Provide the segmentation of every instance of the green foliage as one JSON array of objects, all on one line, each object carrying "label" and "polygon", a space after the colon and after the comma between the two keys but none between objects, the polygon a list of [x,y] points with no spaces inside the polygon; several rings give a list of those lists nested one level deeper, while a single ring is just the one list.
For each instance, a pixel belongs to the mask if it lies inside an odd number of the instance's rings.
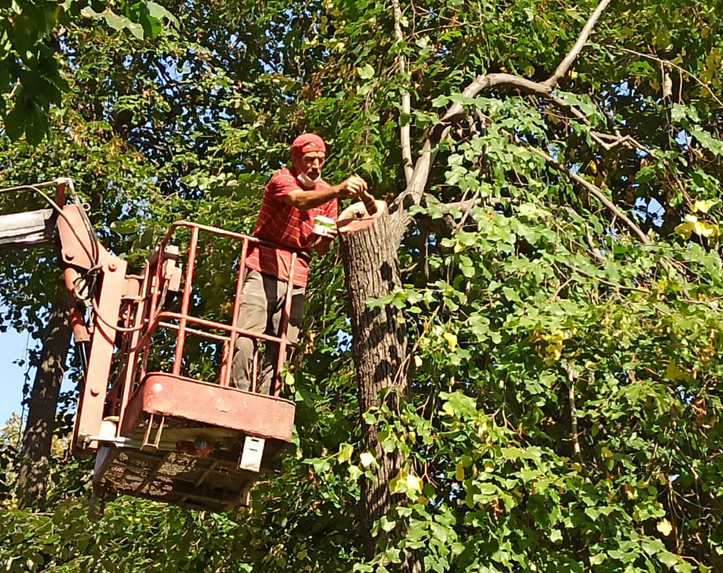
[{"label": "green foliage", "polygon": [[24,133],[28,142],[34,145],[40,143],[48,129],[48,113],[51,107],[61,103],[61,93],[69,88],[66,75],[61,72],[55,52],[63,49],[65,29],[80,16],[93,19],[102,19],[113,31],[128,31],[139,40],[157,38],[166,22],[171,23],[176,21],[175,17],[160,5],[152,1],[124,2],[107,5],[102,1],[92,2],[85,0],[63,2],[40,0],[16,0],[0,4],[0,116],[4,121],[4,133],[16,142]]},{"label": "green foliage", "polygon": [[[173,19],[149,5],[147,26],[139,4],[68,18],[59,48],[44,45],[56,21],[33,34],[37,62],[53,60],[41,90],[16,89],[12,104],[27,106],[6,123],[6,135],[26,135],[26,141],[3,141],[3,183],[12,184],[72,174],[104,242],[138,265],[168,223],[178,217],[249,232],[263,182],[287,157],[287,144],[300,130],[317,130],[330,141],[329,179],[335,182],[353,170],[368,178],[376,195],[391,199],[404,187],[398,127],[410,124],[415,154],[441,111],[458,102],[469,114],[437,148],[424,203],[410,211],[414,219],[399,254],[406,286],[368,306],[404,309],[411,339],[410,394],[395,408],[358,412],[339,261],[333,253],[316,265],[307,308],[306,353],[302,370],[287,373],[287,391],[297,404],[297,434],[278,475],[267,476],[255,487],[253,509],[214,517],[127,499],[109,500],[106,519],[93,526],[86,521],[87,467],[58,459],[49,512],[40,515],[13,509],[9,484],[0,535],[0,555],[7,570],[192,571],[392,571],[416,550],[430,571],[708,571],[721,569],[721,331],[722,269],[720,253],[721,136],[720,131],[721,41],[718,2],[617,2],[605,11],[589,43],[556,92],[563,105],[501,88],[468,99],[459,94],[479,73],[508,71],[543,81],[570,48],[594,3],[403,2],[402,43],[394,40],[392,11],[387,3],[358,1],[304,3],[162,4],[178,21],[179,33],[157,34],[157,22]],[[361,485],[378,461],[361,447],[361,416],[376,426],[383,451],[402,453],[407,463],[390,484],[396,504],[374,527],[380,538],[378,557],[368,564],[360,557],[358,512]],[[50,251],[35,257],[0,260],[6,323],[37,330],[51,285],[59,283]],[[622,220],[532,151],[540,149],[602,190],[649,238],[644,245]],[[200,289],[209,313],[221,313],[229,278],[209,270]],[[594,134],[618,131],[640,144],[603,149]],[[25,195],[2,199],[3,213],[42,206]],[[399,114],[401,92],[412,93],[412,112]],[[40,117],[48,118],[49,137],[32,147],[41,130]],[[12,483],[12,450],[6,458],[4,485]],[[209,256],[210,268],[224,256],[220,246]],[[664,91],[666,72],[674,83],[672,96]],[[407,57],[408,73],[399,69],[397,54]]]}]

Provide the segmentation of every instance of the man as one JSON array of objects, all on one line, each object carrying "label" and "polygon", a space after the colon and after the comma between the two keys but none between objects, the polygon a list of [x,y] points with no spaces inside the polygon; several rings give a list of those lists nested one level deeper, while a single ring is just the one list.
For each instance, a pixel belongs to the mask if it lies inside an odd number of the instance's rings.
[{"label": "man", "polygon": [[[258,238],[278,245],[280,250],[258,245],[251,248],[246,259],[247,271],[237,327],[252,332],[278,336],[285,302],[291,267],[292,251],[298,253],[294,270],[292,304],[286,336],[291,344],[297,342],[302,321],[303,302],[312,249],[321,257],[329,251],[336,231],[334,227],[327,236],[315,235],[312,231],[316,216],[328,217],[336,222],[338,211],[337,199],[360,195],[367,187],[367,183],[359,176],[351,176],[339,185],[331,186],[321,179],[321,171],[325,161],[326,147],[322,137],[309,133],[296,137],[291,146],[292,169],[284,168],[275,173],[266,186],[259,215],[253,235]],[[258,341],[247,337],[238,337],[232,369],[231,386],[246,391],[251,388],[251,365]],[[278,355],[278,345],[267,342],[264,360],[258,377],[257,392],[264,394],[271,393]]]}]

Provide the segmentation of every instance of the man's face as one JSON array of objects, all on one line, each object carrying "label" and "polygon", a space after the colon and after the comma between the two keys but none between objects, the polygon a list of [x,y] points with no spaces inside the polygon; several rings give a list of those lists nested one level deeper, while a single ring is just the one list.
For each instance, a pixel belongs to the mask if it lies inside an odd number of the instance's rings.
[{"label": "man's face", "polygon": [[315,180],[320,177],[322,168],[325,160],[325,153],[320,151],[313,152],[308,152],[303,154],[301,164],[300,166],[303,173],[305,173],[310,179]]}]

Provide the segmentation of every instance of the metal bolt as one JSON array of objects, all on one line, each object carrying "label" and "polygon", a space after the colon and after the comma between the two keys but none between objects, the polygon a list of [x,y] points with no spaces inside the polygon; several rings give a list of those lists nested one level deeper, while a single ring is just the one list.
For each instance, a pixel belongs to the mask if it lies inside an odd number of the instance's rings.
[{"label": "metal bolt", "polygon": [[111,272],[115,271],[117,269],[117,265],[114,261],[110,261],[112,262],[109,262],[108,267]]},{"label": "metal bolt", "polygon": [[70,260],[74,259],[75,255],[74,251],[71,249],[66,249],[65,252],[65,257],[69,260]]}]

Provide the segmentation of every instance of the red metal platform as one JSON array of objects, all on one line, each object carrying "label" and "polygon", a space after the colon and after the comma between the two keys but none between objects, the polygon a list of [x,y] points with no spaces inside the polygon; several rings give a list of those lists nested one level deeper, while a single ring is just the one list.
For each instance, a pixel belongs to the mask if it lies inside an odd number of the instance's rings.
[{"label": "red metal platform", "polygon": [[245,441],[249,436],[266,439],[261,465],[261,472],[277,469],[279,451],[291,440],[294,420],[294,404],[278,397],[255,394],[164,373],[149,373],[128,402],[117,443],[99,448],[93,482],[96,488],[171,503],[190,508],[223,511],[245,502],[245,493],[256,478],[258,473],[239,469],[239,462]]}]

